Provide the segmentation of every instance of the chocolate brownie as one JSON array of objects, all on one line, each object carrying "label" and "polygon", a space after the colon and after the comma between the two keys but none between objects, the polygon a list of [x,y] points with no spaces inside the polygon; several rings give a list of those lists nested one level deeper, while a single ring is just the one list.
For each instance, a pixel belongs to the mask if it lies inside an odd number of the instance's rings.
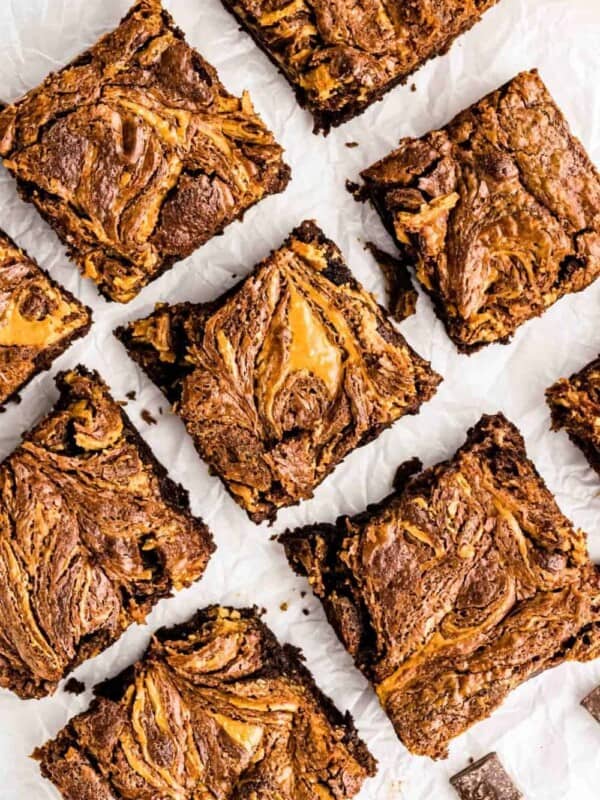
[{"label": "chocolate brownie", "polygon": [[485,11],[499,0],[422,0],[418,3],[381,0],[333,0],[223,0],[225,5],[290,82],[301,105],[312,112],[315,122],[315,132],[339,125],[362,112],[397,84],[403,83],[428,60],[449,50],[455,39],[478,22]]},{"label": "chocolate brownie", "polygon": [[275,253],[259,264],[247,280],[216,302],[204,305],[159,306],[152,315],[116,332],[132,356],[167,394],[193,437],[201,455],[222,479],[229,491],[255,522],[274,519],[278,509],[311,497],[316,486],[355,448],[372,440],[385,428],[404,415],[417,413],[422,403],[433,396],[440,379],[395,330],[372,296],[354,280],[338,249],[313,222],[304,222]]},{"label": "chocolate brownie", "polygon": [[481,759],[450,779],[451,783],[462,800],[523,800],[523,795],[517,788],[505,770],[496,754],[492,753]]},{"label": "chocolate brownie", "polygon": [[53,361],[68,348],[73,341],[85,335],[91,326],[91,311],[58,284],[30,258],[4,233],[0,230],[0,406],[15,398],[20,389],[36,375],[49,368]]},{"label": "chocolate brownie", "polygon": [[554,430],[565,429],[571,439],[583,452],[592,468],[600,475],[600,356],[568,379],[564,378],[555,383],[546,393],[547,401],[551,411],[552,425]]},{"label": "chocolate brownie", "polygon": [[119,677],[97,688],[97,697],[88,711],[75,718],[57,737],[33,754],[41,762],[42,773],[53,782],[66,800],[122,800],[218,798],[222,800],[265,798],[284,800],[344,800],[357,794],[366,778],[374,774],[376,763],[357,735],[350,716],[345,717],[318,691],[297,650],[280,644],[254,611],[213,607],[200,612],[189,624],[155,633],[144,657]]},{"label": "chocolate brownie", "polygon": [[450,124],[419,139],[405,138],[394,152],[362,173],[365,195],[372,200],[404,256],[415,264],[417,278],[431,296],[437,312],[459,350],[470,353],[492,342],[507,342],[521,324],[541,314],[564,295],[584,289],[600,274],[600,177],[579,141],[570,133],[569,126],[535,70],[520,75],[455,118]]},{"label": "chocolate brownie", "polygon": [[51,74],[42,85],[0,113],[0,157],[17,180],[23,197],[33,203],[66,244],[84,274],[94,280],[107,298],[124,303],[132,299],[146,284],[220,232],[264,196],[282,191],[289,181],[289,170],[282,160],[282,151],[253,108],[247,93],[240,100],[226,92],[213,67],[192,49],[158,0],[140,0],[117,29],[59,73]]},{"label": "chocolate brownie", "polygon": [[166,470],[158,464],[98,375],[80,367],[57,378],[60,397],[54,411],[39,423],[0,467],[0,687],[11,689],[23,698],[41,697],[54,691],[59,681],[75,666],[109,647],[132,622],[142,623],[156,602],[175,589],[186,587],[202,575],[213,548],[211,536],[204,524],[190,514],[187,492],[167,478]]},{"label": "chocolate brownie", "polygon": [[299,574],[307,575],[338,635],[374,687],[401,740],[414,753],[437,758],[446,756],[450,740],[489,715],[502,703],[510,691],[537,674],[566,660],[587,660],[600,655],[600,575],[587,555],[585,537],[565,518],[528,457],[519,431],[501,415],[482,417],[454,458],[417,474],[420,465],[411,462],[398,472],[396,491],[380,504],[353,518],[342,518],[334,525],[312,525],[282,536],[290,563]]},{"label": "chocolate brownie", "polygon": [[581,701],[581,705],[593,716],[596,721],[600,723],[600,686],[597,687]]}]

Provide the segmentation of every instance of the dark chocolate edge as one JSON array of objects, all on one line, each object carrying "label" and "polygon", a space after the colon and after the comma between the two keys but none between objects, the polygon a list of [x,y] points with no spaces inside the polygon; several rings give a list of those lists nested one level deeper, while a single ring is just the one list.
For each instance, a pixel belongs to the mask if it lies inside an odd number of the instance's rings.
[{"label": "dark chocolate edge", "polygon": [[[234,8],[233,4],[236,0],[222,0],[223,5],[239,24],[241,30],[249,35],[261,51],[283,76],[292,89],[301,108],[308,111],[313,116],[314,122],[313,134],[323,133],[326,137],[332,128],[336,128],[363,114],[371,106],[383,100],[388,93],[398,86],[406,84],[411,77],[419,72],[427,63],[448,53],[459,38],[480,22],[486,11],[491,10],[492,6],[469,21],[454,35],[448,38],[442,46],[427,57],[412,71],[399,74],[371,94],[361,103],[352,103],[352,97],[344,108],[338,111],[324,111],[310,103],[301,87],[296,84],[273,55],[268,45],[260,34],[254,31],[252,26],[248,24],[243,16],[238,14]],[[501,1],[495,0],[494,5]]]},{"label": "dark chocolate edge", "polygon": [[[286,247],[294,237],[309,243],[312,237],[316,238],[319,245],[327,249],[328,267],[322,274],[329,280],[337,285],[347,284],[352,289],[368,292],[356,279],[347,264],[340,249],[332,240],[328,239],[317,223],[312,220],[305,220],[293,230],[283,243],[257,264],[248,276],[236,284],[224,294],[212,301],[198,304],[182,303],[169,306],[170,309],[183,309],[188,306],[197,310],[207,309],[211,314],[216,312],[247,280],[251,278],[280,250]],[[376,304],[385,325],[385,331],[395,346],[407,348],[415,367],[419,367],[430,374],[430,386],[423,386],[416,381],[418,394],[415,404],[406,410],[402,417],[386,425],[374,426],[364,434],[361,440],[352,451],[353,452],[377,439],[381,434],[405,417],[417,415],[423,405],[434,397],[443,378],[431,368],[430,362],[420,356],[392,324],[387,310],[381,305]],[[148,348],[134,348],[130,332],[130,323],[116,329],[114,334],[124,346],[128,354],[153,381],[158,371],[143,364],[142,354],[148,352]],[[270,512],[250,513],[219,474],[219,478],[229,494],[255,524],[274,523],[279,512],[286,508],[298,506],[303,500],[279,506],[274,506]],[[313,488],[313,492],[344,462],[345,458],[333,464],[331,468]],[[177,398],[177,393],[174,387],[171,391],[157,383],[170,402]],[[213,471],[211,466],[197,449],[201,460]]]}]

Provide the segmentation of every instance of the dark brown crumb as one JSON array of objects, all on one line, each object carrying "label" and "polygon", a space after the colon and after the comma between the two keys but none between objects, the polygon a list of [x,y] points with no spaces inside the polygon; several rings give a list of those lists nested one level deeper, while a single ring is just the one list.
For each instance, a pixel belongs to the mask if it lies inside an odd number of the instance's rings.
[{"label": "dark brown crumb", "polygon": [[371,253],[381,270],[385,279],[388,302],[388,309],[393,319],[400,322],[415,314],[418,298],[418,294],[412,283],[411,277],[407,266],[397,258],[383,251],[371,242],[367,242],[365,248]]},{"label": "dark brown crumb", "polygon": [[156,425],[158,420],[154,417],[149,410],[143,409],[140,414],[143,421],[150,425]]},{"label": "dark brown crumb", "polygon": [[349,141],[351,142],[346,142],[345,145],[348,148],[355,148],[359,146],[359,143],[355,141]]},{"label": "dark brown crumb", "polygon": [[310,610],[306,608],[304,608],[303,607],[302,612],[305,616],[309,616],[310,614]]},{"label": "dark brown crumb", "polygon": [[410,91],[412,92],[416,92],[417,88],[416,84],[414,83],[412,83],[410,87]]},{"label": "dark brown crumb", "polygon": [[135,401],[137,396],[135,390],[132,390],[126,393],[127,400],[128,399],[132,401]]},{"label": "dark brown crumb", "polygon": [[347,180],[345,185],[347,190],[354,198],[358,202],[364,202],[369,198],[365,191],[365,187],[353,181]]},{"label": "dark brown crumb", "polygon": [[74,695],[80,695],[85,692],[86,688],[85,684],[72,676],[67,682],[64,687],[64,691]]},{"label": "dark brown crumb", "polygon": [[300,592],[300,596],[303,598],[307,596],[307,592],[303,590],[303,591]]},{"label": "dark brown crumb", "polygon": [[282,602],[280,605],[280,609],[282,612],[286,612],[288,610],[289,606],[290,605],[286,602]]}]

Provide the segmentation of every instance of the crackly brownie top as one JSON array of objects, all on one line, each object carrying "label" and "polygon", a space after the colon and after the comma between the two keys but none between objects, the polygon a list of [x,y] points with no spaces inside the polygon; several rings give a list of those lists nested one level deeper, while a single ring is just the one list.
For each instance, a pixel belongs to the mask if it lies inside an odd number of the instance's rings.
[{"label": "crackly brownie top", "polygon": [[53,358],[58,355],[71,340],[83,334],[90,326],[91,313],[69,293],[60,287],[7,237],[4,233],[0,231],[0,404],[4,403],[39,370],[49,365]]},{"label": "crackly brownie top", "polygon": [[465,111],[445,128],[418,139],[404,139],[395,152],[363,173],[366,188],[401,246],[415,258],[418,279],[431,294],[452,338],[461,349],[472,350],[494,341],[506,341],[523,322],[539,314],[565,294],[585,288],[600,273],[600,177],[535,71],[520,74],[514,80]]},{"label": "crackly brownie top", "polygon": [[454,458],[405,481],[389,499],[357,518],[343,518],[334,526],[310,526],[282,537],[291,563],[301,574],[307,574],[315,592],[324,599],[326,610],[343,642],[372,682],[401,739],[412,752],[437,757],[444,755],[451,739],[491,713],[513,688],[537,673],[565,659],[585,659],[600,654],[600,580],[587,555],[584,534],[571,526],[526,455],[523,441],[515,427],[500,415],[482,418]]},{"label": "crackly brownie top", "polygon": [[0,153],[6,166],[20,181],[23,191],[65,240],[85,274],[95,280],[110,299],[127,302],[161,271],[193,251],[266,194],[282,190],[289,178],[289,171],[282,161],[282,151],[253,109],[249,96],[233,97],[222,86],[214,69],[189,46],[158,0],[140,0],[117,29],[65,69],[49,77],[40,87],[0,113]]},{"label": "crackly brownie top", "polygon": [[144,658],[118,679],[98,689],[99,696],[89,711],[74,719],[55,741],[47,744],[35,755],[42,763],[42,772],[57,785],[66,800],[103,800],[160,798],[263,798],[271,800],[342,800],[356,795],[366,777],[374,773],[375,762],[357,736],[349,715],[345,719],[318,690],[293,648],[282,648],[254,612],[210,607],[185,626],[157,632]]},{"label": "crackly brownie top", "polygon": [[600,471],[600,358],[597,358],[579,372],[566,379],[561,379],[547,391],[547,400],[551,410],[553,428],[556,430],[564,428],[571,437],[584,451],[594,470]]},{"label": "crackly brownie top", "polygon": [[473,25],[497,0],[422,0],[410,3],[393,0],[262,0],[224,0],[225,4],[245,23],[299,92],[300,97],[316,115],[318,125],[325,128],[360,111],[394,82],[407,77],[431,57],[443,53],[460,33]]},{"label": "crackly brownie top", "polygon": [[212,547],[210,536],[202,522],[190,516],[186,493],[168,479],[97,375],[80,369],[59,376],[60,401],[54,411],[29,434],[19,448],[0,465],[0,686],[13,690],[23,697],[36,697],[52,692],[67,670],[111,644],[132,621],[142,622],[154,603],[175,588],[186,586],[202,574]]},{"label": "crackly brownie top", "polygon": [[337,247],[310,221],[295,230],[282,248],[267,258],[243,284],[213,306],[159,307],[151,317],[134,323],[120,334],[130,351],[161,385],[171,382],[171,392],[179,391],[178,409],[203,456],[225,481],[235,498],[257,522],[274,516],[277,509],[310,497],[314,488],[350,451],[405,414],[417,412],[422,402],[432,397],[440,378],[415,354],[387,320],[377,302],[352,278]]}]

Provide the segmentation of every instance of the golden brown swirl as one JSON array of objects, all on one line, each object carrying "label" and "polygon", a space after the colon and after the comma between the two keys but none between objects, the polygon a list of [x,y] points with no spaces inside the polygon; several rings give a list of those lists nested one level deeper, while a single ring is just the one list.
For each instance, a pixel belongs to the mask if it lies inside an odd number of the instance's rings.
[{"label": "golden brown swirl", "polygon": [[211,306],[159,307],[151,317],[138,321],[118,333],[132,354],[176,402],[176,409],[194,438],[201,455],[222,478],[232,494],[256,522],[273,517],[278,509],[310,497],[315,487],[353,450],[406,414],[416,413],[423,402],[432,396],[440,380],[389,323],[376,301],[352,278],[337,247],[312,223],[308,222],[295,230],[284,246],[259,265],[251,277],[229,295]]},{"label": "golden brown swirl", "polygon": [[359,113],[397,83],[403,82],[429,59],[447,51],[457,37],[476,23],[484,12],[499,0],[421,0],[417,3],[394,0],[222,0],[283,72],[295,89],[301,103],[309,108],[315,117],[316,129],[328,130],[331,125],[337,125]]},{"label": "golden brown swirl", "polygon": [[404,139],[397,150],[363,173],[366,189],[408,259],[414,259],[418,280],[431,295],[451,337],[462,351],[471,351],[492,342],[506,342],[522,323],[542,313],[564,295],[584,289],[600,274],[600,177],[580,143],[571,134],[567,123],[535,71],[522,74],[460,115],[445,128],[418,139]]},{"label": "golden brown swirl", "polygon": [[167,478],[164,469],[156,462],[98,376],[81,368],[58,377],[61,397],[55,411],[40,423],[0,468],[0,686],[11,689],[23,697],[39,697],[52,692],[68,670],[105,649],[134,621],[142,623],[154,604],[173,589],[185,587],[202,575],[212,549],[211,536],[202,522],[191,516],[185,492]]},{"label": "golden brown swirl", "polygon": [[171,800],[253,800],[260,797],[282,800],[345,800],[356,795],[365,779],[374,773],[375,763],[355,731],[349,715],[345,719],[320,693],[292,647],[282,648],[254,612],[212,607],[200,613],[187,626],[157,632],[144,658],[108,687],[99,687],[100,696],[89,709],[35,755],[42,761],[42,772],[54,782],[66,800],[139,800],[158,797]]},{"label": "golden brown swirl", "polygon": [[0,157],[18,180],[26,200],[32,201],[69,247],[84,274],[93,279],[108,298],[122,302],[130,301],[149,281],[207,241],[265,195],[283,190],[289,179],[289,170],[282,162],[282,151],[253,109],[249,96],[233,97],[224,89],[215,71],[186,41],[158,0],[140,0],[118,28],[63,71],[52,75],[39,87],[0,113]]},{"label": "golden brown swirl", "polygon": [[54,359],[64,351],[74,339],[84,335],[89,329],[91,322],[91,312],[59,285],[8,238],[4,233],[0,231],[0,406],[10,399],[32,378],[39,372],[49,367]]},{"label": "golden brown swirl", "polygon": [[283,536],[290,563],[308,578],[316,594],[322,597],[329,617],[342,640],[372,683],[400,738],[412,752],[437,758],[446,754],[450,740],[498,708],[511,690],[541,671],[569,659],[585,660],[600,655],[600,576],[587,555],[584,534],[571,526],[526,455],[523,441],[515,427],[500,416],[482,418],[455,457],[399,485],[397,492],[372,511],[353,519],[343,518],[334,526],[312,526]]}]

